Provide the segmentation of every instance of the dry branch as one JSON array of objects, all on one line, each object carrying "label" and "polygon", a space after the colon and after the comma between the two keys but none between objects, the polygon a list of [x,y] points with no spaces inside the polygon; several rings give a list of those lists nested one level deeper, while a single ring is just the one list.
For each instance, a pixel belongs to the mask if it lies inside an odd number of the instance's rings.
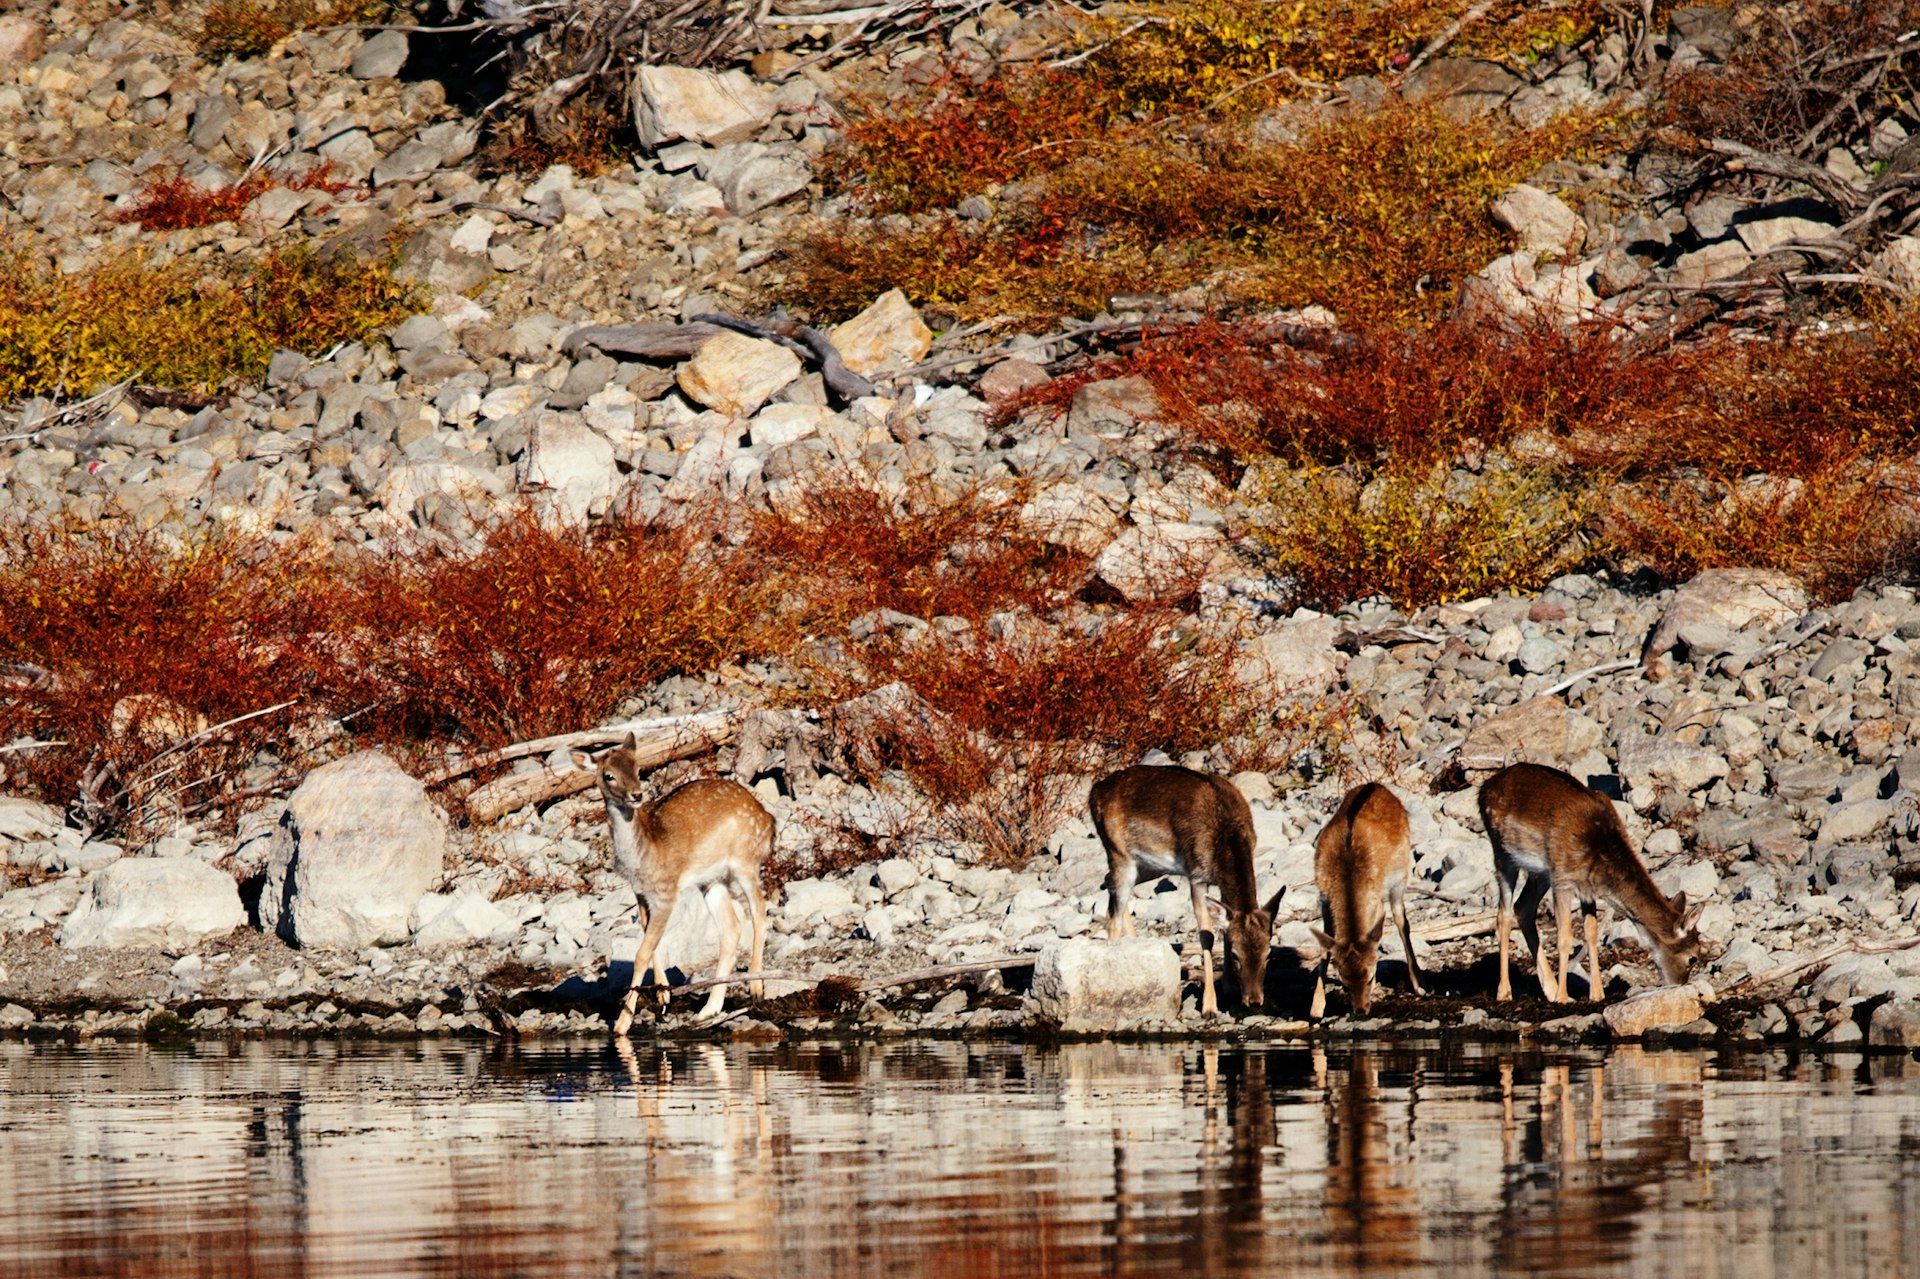
[{"label": "dry branch", "polygon": [[[569,766],[560,770],[544,764],[536,771],[506,776],[475,789],[467,798],[468,819],[479,824],[489,823],[518,808],[567,796],[587,788],[594,782],[594,773]],[[641,740],[635,757],[638,768],[646,769],[706,752],[730,739],[742,716],[737,712],[713,712],[703,716],[682,717],[671,731],[648,735]],[[523,744],[525,755],[544,745],[547,753],[562,747],[616,743],[630,731],[637,735],[650,727],[645,721],[637,724],[614,726]]]},{"label": "dry branch", "polygon": [[1876,942],[1853,939],[1833,945],[1813,955],[1789,962],[1758,973],[1751,973],[1735,980],[1719,992],[1719,997],[1724,998],[1749,987],[1764,987],[1796,975],[1809,969],[1827,964],[1842,955],[1850,953],[1888,953],[1910,949],[1920,945],[1920,936],[1890,941]]}]

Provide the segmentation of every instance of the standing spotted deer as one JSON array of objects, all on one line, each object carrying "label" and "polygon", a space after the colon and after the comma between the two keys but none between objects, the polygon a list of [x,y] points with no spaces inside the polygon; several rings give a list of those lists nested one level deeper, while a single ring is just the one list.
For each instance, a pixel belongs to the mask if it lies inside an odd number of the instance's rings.
[{"label": "standing spotted deer", "polygon": [[[576,750],[570,754],[575,766],[595,773],[611,827],[615,867],[635,888],[644,935],[634,959],[631,984],[613,1032],[624,1037],[634,1018],[642,974],[651,966],[662,1006],[667,1000],[665,965],[657,953],[678,898],[689,887],[700,889],[721,936],[716,978],[730,976],[737,957],[740,927],[731,896],[736,892],[746,900],[752,927],[749,974],[758,973],[763,967],[766,909],[759,870],[772,849],[774,821],[750,791],[732,780],[711,778],[688,782],[651,803],[641,803],[636,737],[630,733],[621,745],[596,752]],[[713,986],[700,1016],[715,1017],[722,1011],[726,985]],[[762,983],[756,980],[749,985],[755,998],[762,994]]]},{"label": "standing spotted deer", "polygon": [[[1572,943],[1571,912],[1576,897],[1582,906],[1589,963],[1588,998],[1600,999],[1597,907],[1601,897],[1614,902],[1643,934],[1666,984],[1683,984],[1702,947],[1696,927],[1702,908],[1689,909],[1684,892],[1668,901],[1631,848],[1625,828],[1612,802],[1561,770],[1523,762],[1501,770],[1481,786],[1478,804],[1492,845],[1499,882],[1499,971],[1497,999],[1511,999],[1509,968],[1510,935],[1515,913],[1534,960],[1542,989],[1553,1002],[1567,1001],[1566,981]],[[1558,974],[1542,951],[1537,924],[1539,904],[1552,887],[1558,928]],[[1515,905],[1514,892],[1521,870],[1528,876]]]},{"label": "standing spotted deer", "polygon": [[1370,1010],[1374,975],[1389,907],[1393,916],[1415,994],[1424,994],[1408,927],[1404,896],[1412,865],[1408,816],[1400,800],[1383,785],[1368,783],[1349,790],[1315,842],[1315,877],[1321,900],[1322,928],[1313,931],[1325,951],[1318,971],[1310,1015],[1318,1019],[1324,1012],[1327,968],[1331,965],[1338,973],[1357,1015],[1365,1015]]},{"label": "standing spotted deer", "polygon": [[1263,908],[1258,901],[1253,862],[1255,836],[1248,802],[1227,779],[1176,766],[1137,765],[1117,772],[1096,783],[1089,794],[1093,823],[1110,860],[1108,935],[1113,940],[1134,935],[1130,916],[1132,891],[1142,870],[1152,877],[1179,873],[1189,879],[1203,966],[1203,1014],[1218,1013],[1212,961],[1213,935],[1206,893],[1209,883],[1218,887],[1227,921],[1227,948],[1242,1005],[1257,1008],[1264,1002],[1264,981],[1274,917],[1284,887]]}]

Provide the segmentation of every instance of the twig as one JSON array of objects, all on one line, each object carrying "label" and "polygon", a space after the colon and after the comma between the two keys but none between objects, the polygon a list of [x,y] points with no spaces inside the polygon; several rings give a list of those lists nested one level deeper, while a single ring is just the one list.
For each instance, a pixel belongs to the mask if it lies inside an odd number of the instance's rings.
[{"label": "twig", "polygon": [[1493,0],[1480,0],[1441,32],[1414,56],[1399,75],[1402,83],[1423,65],[1453,42],[1468,25],[1481,19],[1492,7]]},{"label": "twig", "polygon": [[1151,25],[1166,25],[1166,19],[1142,18],[1134,22],[1111,38],[1094,45],[1077,54],[1045,64],[1047,70],[1061,70],[1077,65],[1098,53],[1120,42],[1140,30]]},{"label": "twig", "polygon": [[263,717],[297,705],[300,699],[294,699],[241,715],[199,731],[168,746],[146,761],[144,768],[149,769],[160,760],[175,753],[190,749],[239,724]]},{"label": "twig", "polygon": [[1865,197],[1846,180],[1808,161],[1794,157],[1762,152],[1729,139],[1715,138],[1707,144],[1711,150],[1725,158],[1725,168],[1730,172],[1750,171],[1801,183],[1818,191],[1838,207],[1851,214],[1859,210],[1866,202]]},{"label": "twig", "polygon": [[690,728],[699,731],[722,728],[735,711],[710,711],[660,719],[635,721],[522,742],[458,761],[435,770],[421,780],[428,786],[436,786],[474,771],[528,756],[549,754],[563,747],[586,746],[619,741],[629,732],[651,739],[657,736],[671,735]]},{"label": "twig", "polygon": [[475,199],[464,199],[453,202],[449,207],[450,211],[459,211],[470,208],[496,212],[500,214],[546,228],[557,226],[558,219],[550,217],[540,211],[514,207],[502,203],[482,201]]},{"label": "twig", "polygon": [[1564,692],[1583,679],[1636,667],[1640,664],[1638,658],[1626,658],[1596,665],[1577,672],[1541,692],[1538,696],[1553,696]]},{"label": "twig", "polygon": [[69,742],[62,740],[48,740],[44,741],[34,741],[18,742],[0,747],[0,754],[67,746]]},{"label": "twig", "polygon": [[1841,955],[1849,953],[1886,953],[1906,950],[1920,945],[1920,936],[1890,941],[1876,942],[1854,939],[1834,945],[1812,956],[1793,961],[1758,973],[1750,973],[1737,979],[1718,992],[1719,997],[1724,998],[1748,986],[1762,986],[1786,979],[1808,969],[1828,963]]}]

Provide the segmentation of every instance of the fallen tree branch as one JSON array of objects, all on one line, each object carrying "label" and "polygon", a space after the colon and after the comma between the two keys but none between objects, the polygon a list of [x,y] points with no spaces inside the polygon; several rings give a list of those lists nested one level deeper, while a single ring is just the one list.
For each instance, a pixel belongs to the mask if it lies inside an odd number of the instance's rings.
[{"label": "fallen tree branch", "polygon": [[642,720],[521,742],[445,765],[423,778],[423,784],[430,786],[440,785],[471,772],[527,756],[550,754],[557,749],[617,742],[627,733],[644,734],[647,739],[684,730],[709,731],[721,727],[728,718],[740,714],[732,711],[711,711],[653,720]]},{"label": "fallen tree branch", "polygon": [[1866,205],[1866,197],[1849,182],[1821,166],[1799,158],[1763,152],[1729,139],[1715,138],[1708,143],[1710,150],[1725,158],[1724,167],[1731,172],[1752,172],[1800,183],[1814,189],[1843,211],[1852,214]]},{"label": "fallen tree branch", "polygon": [[609,354],[631,355],[643,359],[663,361],[690,358],[704,343],[724,330],[717,325],[690,323],[684,324],[632,325],[595,325],[574,330],[562,341],[562,350],[571,357],[589,344]]},{"label": "fallen tree branch", "polygon": [[1758,973],[1751,973],[1737,979],[1718,992],[1718,997],[1724,998],[1749,986],[1766,986],[1796,975],[1808,969],[1824,965],[1846,953],[1889,953],[1911,949],[1920,945],[1920,936],[1890,941],[1876,942],[1854,939],[1834,945],[1811,956],[1789,962]]},{"label": "fallen tree branch", "polygon": [[1640,663],[1638,658],[1627,658],[1600,664],[1586,668],[1568,676],[1559,682],[1542,691],[1538,696],[1553,696],[1564,692],[1583,679],[1637,667]]},{"label": "fallen tree branch", "polygon": [[1455,940],[1495,933],[1498,923],[1498,911],[1489,910],[1457,919],[1430,921],[1414,925],[1410,931],[1415,938],[1431,943]]},{"label": "fallen tree branch", "polygon": [[[570,766],[560,770],[544,764],[538,770],[505,776],[473,790],[465,801],[470,822],[486,825],[519,808],[572,795],[593,785],[595,773]],[[683,724],[674,731],[640,740],[634,766],[642,770],[703,753],[729,740],[744,715],[739,712],[710,712],[717,718],[704,725]],[[647,726],[643,723],[590,730],[552,741],[549,752],[563,743],[573,745],[611,744]]]},{"label": "fallen tree branch", "polygon": [[558,224],[558,219],[547,215],[537,210],[531,210],[523,206],[518,207],[502,203],[469,199],[454,201],[449,207],[450,212],[471,209],[496,212],[509,217],[549,229]]},{"label": "fallen tree branch", "polygon": [[1400,74],[1399,79],[1401,84],[1428,61],[1451,44],[1467,26],[1481,19],[1493,6],[1493,0],[1480,0],[1435,37],[1414,56]]}]

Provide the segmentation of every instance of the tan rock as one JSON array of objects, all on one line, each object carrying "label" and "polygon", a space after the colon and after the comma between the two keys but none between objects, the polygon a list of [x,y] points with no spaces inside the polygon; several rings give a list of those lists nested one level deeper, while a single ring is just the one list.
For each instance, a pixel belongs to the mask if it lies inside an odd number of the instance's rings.
[{"label": "tan rock", "polygon": [[750,417],[771,397],[801,374],[801,361],[793,352],[778,344],[727,331],[706,341],[692,359],[680,367],[677,379],[680,389],[701,405],[735,417]]},{"label": "tan rock", "polygon": [[1097,556],[1112,541],[1119,519],[1101,495],[1074,483],[1063,482],[1052,485],[1035,494],[1017,513],[1021,524],[1047,542],[1090,556]]},{"label": "tan rock", "polygon": [[1481,721],[1470,729],[1459,753],[1462,765],[1471,770],[1496,769],[1517,762],[1530,762],[1568,768],[1576,758],[1599,747],[1604,737],[1602,727],[1578,711],[1570,710],[1558,696],[1541,696],[1526,701]]},{"label": "tan rock", "polygon": [[45,29],[40,23],[24,14],[0,15],[0,72],[11,76],[40,59],[45,49]]},{"label": "tan rock", "polygon": [[742,71],[713,72],[684,67],[647,65],[636,68],[632,92],[636,128],[645,147],[650,151],[672,141],[687,140],[714,145],[751,140],[771,121],[777,108],[774,98]]},{"label": "tan rock", "polygon": [[1510,188],[1493,202],[1491,211],[1495,221],[1519,237],[1519,251],[1537,254],[1567,254],[1576,250],[1583,240],[1586,229],[1583,221],[1557,197],[1537,187],[1523,183]]},{"label": "tan rock", "polygon": [[1130,601],[1141,603],[1173,599],[1191,592],[1213,571],[1225,549],[1225,539],[1218,529],[1190,524],[1162,523],[1127,529],[1101,552],[1095,566],[1099,577]]},{"label": "tan rock", "polygon": [[1696,986],[1657,988],[1637,993],[1605,1008],[1602,1013],[1614,1038],[1636,1039],[1652,1028],[1686,1025],[1700,1019],[1705,1009]]},{"label": "tan rock", "polygon": [[859,314],[831,330],[829,336],[849,369],[864,376],[871,376],[883,370],[890,359],[908,366],[924,360],[931,347],[932,333],[922,321],[901,290],[895,289],[883,294]]},{"label": "tan rock", "polygon": [[1715,622],[1735,631],[1757,624],[1775,627],[1786,624],[1805,612],[1809,601],[1797,580],[1765,569],[1736,568],[1707,570],[1678,588],[1666,606],[1643,647],[1641,658],[1652,678],[1663,678],[1666,670],[1665,656],[1673,647],[1683,628],[1697,622]]}]

